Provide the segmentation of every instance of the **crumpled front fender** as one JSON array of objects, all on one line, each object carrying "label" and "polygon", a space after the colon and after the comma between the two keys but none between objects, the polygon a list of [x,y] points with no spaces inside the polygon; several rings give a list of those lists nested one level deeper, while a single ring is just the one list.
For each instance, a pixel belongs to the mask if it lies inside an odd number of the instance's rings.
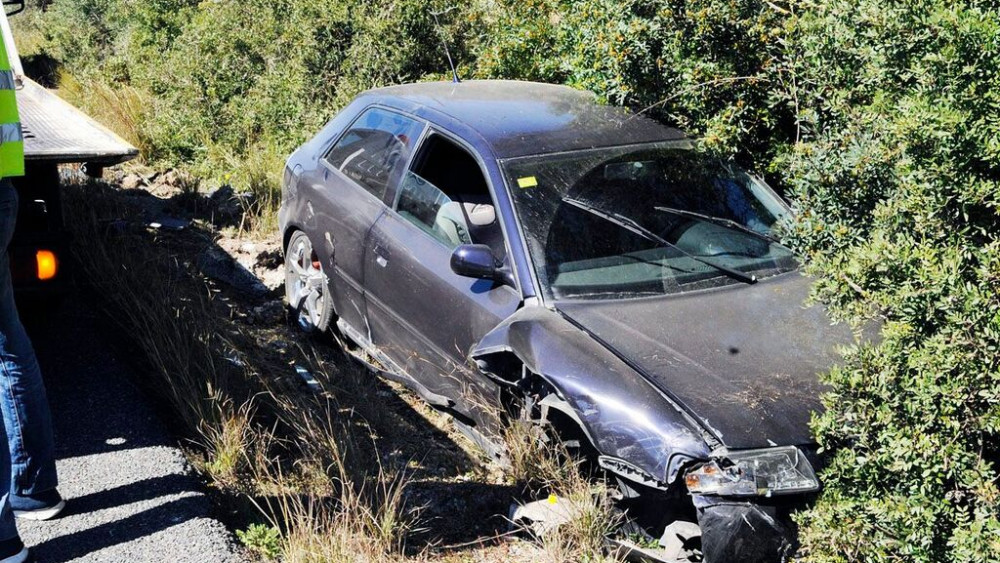
[{"label": "crumpled front fender", "polygon": [[485,336],[469,354],[481,370],[489,373],[513,355],[531,372],[545,379],[568,405],[600,454],[602,466],[634,481],[663,488],[673,484],[688,461],[708,458],[710,450],[707,441],[712,438],[690,415],[617,356],[556,312],[542,307],[524,307]]}]

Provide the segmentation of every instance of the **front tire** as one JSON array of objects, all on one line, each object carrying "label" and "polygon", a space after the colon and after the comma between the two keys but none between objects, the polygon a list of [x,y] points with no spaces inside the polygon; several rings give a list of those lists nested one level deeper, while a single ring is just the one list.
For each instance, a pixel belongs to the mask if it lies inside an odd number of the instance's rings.
[{"label": "front tire", "polygon": [[333,315],[332,300],[329,291],[328,279],[308,237],[304,232],[296,231],[291,238],[285,252],[285,286],[287,303],[301,329],[309,333],[315,333],[327,331]]}]

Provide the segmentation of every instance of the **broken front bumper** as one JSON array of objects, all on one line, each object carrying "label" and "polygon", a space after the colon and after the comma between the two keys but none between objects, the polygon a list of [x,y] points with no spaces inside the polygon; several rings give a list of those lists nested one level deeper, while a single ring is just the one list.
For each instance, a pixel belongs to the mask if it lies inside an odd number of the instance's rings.
[{"label": "broken front bumper", "polygon": [[791,559],[797,546],[795,525],[790,516],[792,509],[803,504],[802,498],[773,501],[769,499],[740,500],[694,495],[693,499],[696,507],[701,534],[702,551],[705,563],[762,563],[783,562]]}]

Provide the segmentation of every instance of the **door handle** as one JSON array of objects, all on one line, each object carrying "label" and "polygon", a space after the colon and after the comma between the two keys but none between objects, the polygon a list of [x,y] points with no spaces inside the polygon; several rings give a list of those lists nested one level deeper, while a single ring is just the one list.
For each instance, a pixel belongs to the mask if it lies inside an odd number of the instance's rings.
[{"label": "door handle", "polygon": [[375,262],[381,267],[386,267],[388,262],[384,249],[380,246],[376,244],[373,248],[373,253],[375,256]]}]

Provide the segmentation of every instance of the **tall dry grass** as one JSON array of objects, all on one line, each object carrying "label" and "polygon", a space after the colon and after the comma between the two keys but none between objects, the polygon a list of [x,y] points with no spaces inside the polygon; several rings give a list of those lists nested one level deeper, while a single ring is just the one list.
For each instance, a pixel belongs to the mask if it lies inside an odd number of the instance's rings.
[{"label": "tall dry grass", "polygon": [[[406,492],[411,480],[404,463],[384,464],[378,442],[396,424],[375,386],[372,374],[355,362],[328,362],[306,342],[296,356],[321,385],[317,392],[303,392],[295,378],[275,375],[291,371],[288,361],[261,353],[259,342],[233,322],[209,284],[185,263],[197,249],[189,234],[182,236],[145,230],[136,209],[112,189],[99,183],[67,189],[67,205],[75,211],[66,218],[75,240],[74,252],[86,277],[103,300],[109,314],[135,346],[149,372],[144,382],[163,398],[205,458],[194,464],[221,490],[253,499],[263,516],[281,535],[282,560],[294,562],[374,562],[429,558],[427,552],[407,544],[408,538],[421,527],[420,507],[408,505]],[[573,506],[571,520],[538,540],[539,559],[553,563],[618,560],[607,552],[607,541],[621,521],[606,487],[580,471],[578,464],[557,443],[546,440],[536,424],[518,420],[507,425],[502,437],[508,454],[507,481],[521,484],[529,499],[553,494]]]},{"label": "tall dry grass", "polygon": [[[111,317],[137,347],[151,375],[147,380],[170,404],[174,413],[186,427],[194,430],[220,426],[222,420],[228,417],[230,398],[226,393],[232,373],[223,367],[215,349],[219,344],[219,334],[206,292],[199,289],[179,264],[165,260],[151,245],[152,234],[130,232],[134,224],[141,224],[137,211],[95,189],[66,189],[65,205],[74,212],[66,214],[66,225],[72,235],[74,257],[85,277],[100,295]],[[169,240],[160,240],[159,245],[171,245]]]},{"label": "tall dry grass", "polygon": [[580,470],[570,459],[569,453],[540,426],[533,422],[520,419],[506,421],[503,427],[502,440],[505,452],[504,473],[509,483],[524,485],[533,490],[542,490],[569,480]]},{"label": "tall dry grass", "polygon": [[[405,495],[408,479],[405,468],[388,468],[381,462],[376,448],[365,447],[366,423],[345,416],[344,409],[326,391],[317,397],[275,396],[281,412],[281,419],[292,428],[292,433],[304,446],[296,465],[298,480],[307,479],[313,484],[296,494],[279,496],[264,507],[264,512],[284,531],[283,559],[292,562],[377,562],[403,559],[406,552],[406,538],[418,525],[419,511],[417,507],[407,507]],[[288,482],[279,465],[269,464],[257,468],[263,472],[256,475],[258,483],[279,487]]]},{"label": "tall dry grass", "polygon": [[[612,494],[612,486],[600,478],[588,474],[584,469],[586,460],[576,459],[550,430],[534,421],[519,418],[507,421],[503,426],[502,440],[505,452],[505,471],[508,481],[521,486],[528,501],[549,498],[561,507],[560,512],[566,515],[566,521],[557,527],[547,527],[548,531],[536,538],[541,549],[540,559],[550,563],[587,562],[592,563],[609,563],[623,560],[623,554],[615,551],[608,539],[617,534],[624,521],[624,515],[615,505]],[[531,529],[525,529],[530,535],[535,534]]]},{"label": "tall dry grass", "polygon": [[194,464],[223,491],[250,496],[281,534],[284,561],[384,561],[404,558],[407,534],[417,525],[418,512],[404,503],[408,476],[404,469],[383,466],[374,442],[375,433],[363,413],[377,419],[383,407],[358,366],[329,367],[311,349],[300,354],[324,385],[319,394],[305,393],[273,374],[290,367],[260,354],[259,343],[243,332],[222,310],[210,285],[184,263],[199,249],[188,237],[148,231],[142,227],[140,212],[103,183],[67,187],[67,226],[74,235],[74,252],[83,274],[102,299],[108,314],[132,343],[148,372],[142,383],[163,398],[193,444],[198,445],[204,458]]},{"label": "tall dry grass", "polygon": [[551,494],[568,506],[569,520],[554,530],[540,537],[539,542],[544,560],[551,563],[586,562],[595,563],[608,563],[624,561],[624,553],[617,551],[608,540],[616,535],[624,521],[624,515],[615,506],[610,489],[607,483],[587,478],[575,466],[565,471],[561,480],[549,484]]},{"label": "tall dry grass", "polygon": [[138,149],[140,153],[139,160],[151,157],[155,152],[155,146],[144,126],[146,114],[151,110],[153,99],[149,93],[132,86],[119,84],[112,85],[102,81],[90,79],[81,81],[65,71],[58,74],[58,95],[82,110],[90,116],[113,131]]}]

